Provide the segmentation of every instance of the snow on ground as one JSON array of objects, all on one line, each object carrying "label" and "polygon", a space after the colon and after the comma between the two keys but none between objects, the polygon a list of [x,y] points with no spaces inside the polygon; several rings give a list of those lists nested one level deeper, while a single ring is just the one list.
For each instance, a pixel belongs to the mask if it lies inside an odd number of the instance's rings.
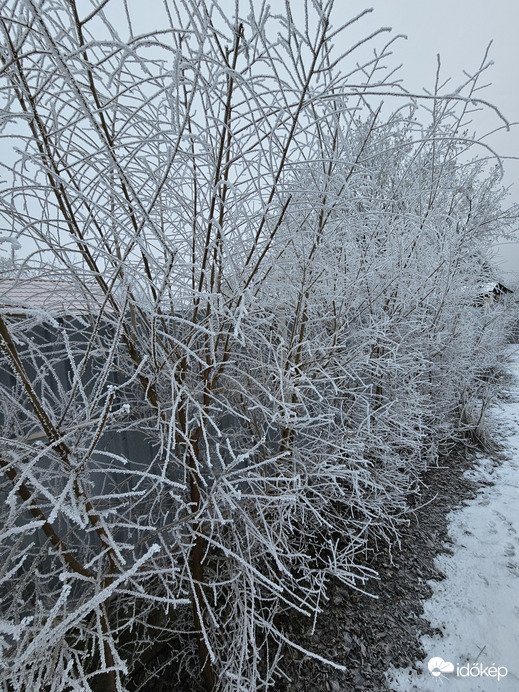
[{"label": "snow on ground", "polygon": [[451,514],[449,532],[454,542],[452,555],[441,555],[436,562],[447,578],[440,582],[431,582],[434,594],[425,604],[425,617],[444,633],[443,637],[424,637],[422,641],[427,655],[419,674],[411,669],[390,670],[387,675],[392,687],[399,692],[489,692],[519,692],[519,352],[516,346],[510,353],[510,367],[516,380],[510,390],[510,400],[501,404],[495,413],[507,459],[497,466],[489,459],[481,458],[477,468],[469,474],[471,478],[492,481],[493,485],[483,486],[477,497],[464,507]]}]

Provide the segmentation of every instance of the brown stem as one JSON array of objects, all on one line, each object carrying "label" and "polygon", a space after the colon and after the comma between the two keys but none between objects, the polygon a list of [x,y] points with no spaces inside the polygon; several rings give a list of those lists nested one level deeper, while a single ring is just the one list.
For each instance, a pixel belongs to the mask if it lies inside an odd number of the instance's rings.
[{"label": "brown stem", "polygon": [[69,551],[66,545],[56,532],[41,509],[33,494],[24,482],[20,482],[16,472],[12,466],[4,459],[0,457],[0,463],[6,475],[16,488],[18,494],[24,502],[28,503],[28,509],[36,520],[43,522],[41,529],[47,537],[52,545],[70,568],[75,572],[86,578],[94,579],[95,575],[81,564]]},{"label": "brown stem", "polygon": [[[57,452],[65,468],[69,471],[73,470],[70,457],[70,450],[63,440],[63,436],[53,423],[44,406],[35,391],[24,367],[8,328],[2,316],[0,316],[0,346],[5,353],[15,373],[20,379],[37,417],[45,434]],[[84,502],[88,518],[102,545],[106,549],[110,565],[109,573],[114,574],[118,561],[113,549],[107,532],[89,499],[87,498],[76,477],[73,484],[74,492],[77,498],[81,498]]]},{"label": "brown stem", "polygon": [[105,665],[109,670],[100,674],[102,692],[117,692],[116,672],[115,671],[113,653],[108,641],[108,636],[110,632],[109,619],[109,612],[110,602],[109,599],[102,604],[100,623],[102,632],[105,637],[103,642],[103,646]]},{"label": "brown stem", "polygon": [[[209,653],[202,631],[204,625],[201,619],[197,605],[202,613],[203,598],[202,587],[204,575],[203,555],[205,548],[205,541],[201,533],[198,533],[191,551],[191,570],[194,586],[193,614],[195,626],[197,631],[197,639],[198,653],[201,669],[201,673],[204,686],[207,692],[211,692],[215,689],[216,679]],[[198,525],[194,527],[196,532],[201,529]]]},{"label": "brown stem", "polygon": [[[203,528],[197,520],[193,528],[195,535],[195,539],[190,554],[190,570],[194,587],[193,602],[193,613],[194,623],[197,634],[197,643],[201,674],[206,692],[211,692],[215,689],[216,679],[207,645],[203,635],[204,624],[203,620],[204,598],[203,594],[204,572],[204,555],[206,542],[203,535]],[[183,409],[179,409],[179,422],[185,434],[186,443],[190,476],[190,494],[191,506],[193,513],[197,514],[201,504],[200,487],[201,480],[198,468],[199,451],[198,442],[198,430],[193,436],[188,436],[187,425],[187,417]]]}]

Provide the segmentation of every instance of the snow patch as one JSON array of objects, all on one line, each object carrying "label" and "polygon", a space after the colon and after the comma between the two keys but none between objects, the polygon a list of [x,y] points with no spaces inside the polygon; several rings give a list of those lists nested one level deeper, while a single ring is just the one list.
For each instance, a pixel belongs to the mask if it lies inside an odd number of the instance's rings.
[{"label": "snow patch", "polygon": [[425,661],[417,664],[418,671],[411,668],[390,670],[387,674],[388,682],[399,692],[487,692],[492,689],[501,692],[517,692],[519,685],[519,356],[515,352],[509,365],[516,379],[509,401],[499,406],[500,429],[504,434],[506,458],[498,467],[491,459],[481,458],[475,468],[467,473],[470,479],[483,484],[476,498],[450,515],[450,535],[453,541],[452,554],[438,556],[437,565],[446,578],[440,582],[432,581],[433,595],[424,605],[425,616],[444,636],[423,637],[422,642],[427,655]]}]

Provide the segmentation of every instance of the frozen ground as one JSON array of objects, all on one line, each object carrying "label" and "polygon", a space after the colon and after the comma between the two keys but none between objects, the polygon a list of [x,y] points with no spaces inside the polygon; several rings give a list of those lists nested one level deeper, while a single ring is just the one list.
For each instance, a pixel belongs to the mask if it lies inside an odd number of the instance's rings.
[{"label": "frozen ground", "polygon": [[[519,351],[516,346],[510,357],[510,366],[516,380],[510,390],[510,400],[501,404],[495,412],[507,458],[498,465],[482,457],[476,471],[471,472],[471,477],[493,483],[482,487],[476,499],[451,515],[450,534],[453,540],[453,554],[438,557],[438,566],[447,578],[440,582],[432,582],[434,594],[425,605],[425,616],[444,633],[443,637],[427,637],[422,640],[428,655],[419,673],[411,669],[391,670],[387,679],[397,692],[485,692],[495,690],[499,692],[519,692]],[[437,664],[431,673],[427,664]]]}]

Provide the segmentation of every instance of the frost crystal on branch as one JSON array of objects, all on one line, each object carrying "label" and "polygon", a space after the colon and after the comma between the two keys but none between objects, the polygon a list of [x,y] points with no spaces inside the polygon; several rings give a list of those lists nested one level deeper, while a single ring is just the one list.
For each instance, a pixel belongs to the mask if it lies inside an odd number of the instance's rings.
[{"label": "frost crystal on branch", "polygon": [[[503,211],[498,169],[467,159],[466,117],[484,66],[457,92],[416,105],[383,70],[391,39],[363,64],[355,57],[364,44],[385,40],[385,30],[359,41],[362,15],[336,33],[331,24],[332,2],[305,2],[306,19],[299,25],[288,4],[282,16],[236,4],[239,16],[227,15],[216,2],[164,2],[161,28],[141,33],[130,3],[96,1],[88,10],[78,2],[11,0],[0,4],[2,132],[9,153],[2,162],[2,238],[12,252],[0,265],[1,549],[0,680],[12,690],[150,690],[160,676],[177,681],[180,689],[269,690],[282,673],[285,648],[301,649],[283,626],[289,617],[308,618],[309,627],[324,607],[331,579],[368,593],[373,572],[366,557],[373,542],[394,542],[422,470],[470,434],[477,434],[490,399],[507,315],[502,303],[483,309],[478,303],[478,285],[492,278],[488,256],[493,239],[513,224],[516,210]],[[393,111],[378,98],[399,97]],[[341,56],[333,42],[353,46]],[[127,20],[115,27],[118,8]]]}]

